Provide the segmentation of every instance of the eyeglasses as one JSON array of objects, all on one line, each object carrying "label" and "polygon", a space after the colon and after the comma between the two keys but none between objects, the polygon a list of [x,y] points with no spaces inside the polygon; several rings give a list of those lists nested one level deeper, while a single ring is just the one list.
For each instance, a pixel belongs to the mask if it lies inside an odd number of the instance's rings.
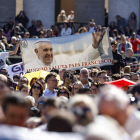
[{"label": "eyeglasses", "polygon": [[103,77],[98,77],[104,79],[109,79],[109,77],[105,76]]},{"label": "eyeglasses", "polygon": [[69,94],[66,92],[59,92],[59,94]]},{"label": "eyeglasses", "polygon": [[136,66],[131,66],[131,68],[136,68]]},{"label": "eyeglasses", "polygon": [[50,80],[48,81],[59,82],[59,80],[58,80]]},{"label": "eyeglasses", "polygon": [[7,75],[9,73],[5,72],[0,71],[0,74]]},{"label": "eyeglasses", "polygon": [[42,88],[35,86],[31,87],[34,89],[38,89],[38,90]]}]

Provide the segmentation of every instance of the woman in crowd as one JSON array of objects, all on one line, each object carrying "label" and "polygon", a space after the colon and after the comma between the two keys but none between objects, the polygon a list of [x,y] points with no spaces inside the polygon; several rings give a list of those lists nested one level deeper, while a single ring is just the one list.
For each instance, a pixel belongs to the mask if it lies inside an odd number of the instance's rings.
[{"label": "woman in crowd", "polygon": [[58,97],[63,96],[69,99],[70,97],[70,93],[68,89],[64,86],[60,86],[58,90],[57,95]]},{"label": "woman in crowd", "polygon": [[74,22],[74,11],[70,11],[70,15],[68,15],[68,17],[67,21],[70,22]]},{"label": "woman in crowd", "polygon": [[131,33],[133,32],[131,32],[129,27],[126,27],[125,30],[125,36],[131,37]]},{"label": "woman in crowd", "polygon": [[9,42],[11,37],[11,30],[9,30],[9,28],[6,24],[3,28],[3,37],[4,35],[7,39],[7,42]]},{"label": "woman in crowd", "polygon": [[29,91],[28,86],[29,85],[23,84],[19,87],[19,91],[25,96],[28,96],[29,95]]},{"label": "woman in crowd", "polygon": [[30,94],[33,98],[34,97],[36,103],[38,99],[41,95],[42,97],[43,92],[43,88],[42,84],[38,81],[35,81],[32,85],[30,92]]},{"label": "woman in crowd", "polygon": [[77,92],[78,94],[79,89],[84,88],[82,83],[79,81],[77,81],[73,84],[72,93],[74,96]]},{"label": "woman in crowd", "polygon": [[22,24],[26,29],[26,26],[29,20],[28,19],[24,12],[25,11],[20,11],[19,15],[14,19],[20,23],[22,23]]},{"label": "woman in crowd", "polygon": [[44,26],[42,25],[42,21],[41,20],[37,20],[36,23],[36,31],[38,36],[39,34],[39,32],[44,30]]},{"label": "woman in crowd", "polygon": [[47,30],[47,34],[46,38],[56,37],[55,36],[54,34],[53,36],[53,31],[54,30],[51,29]]},{"label": "woman in crowd", "polygon": [[64,23],[64,27],[61,31],[61,36],[67,36],[72,34],[72,29],[70,27],[69,23]]},{"label": "woman in crowd", "polygon": [[91,84],[91,88],[92,94],[97,95],[98,93],[98,89],[100,85],[100,83],[96,82],[95,82]]},{"label": "woman in crowd", "polygon": [[97,69],[93,69],[90,73],[90,76],[95,83],[97,79],[96,78],[98,71]]},{"label": "woman in crowd", "polygon": [[128,24],[129,27],[131,32],[132,34],[132,32],[137,30],[137,18],[135,13],[133,12],[132,12],[129,19]]},{"label": "woman in crowd", "polygon": [[110,28],[109,35],[111,37],[113,37],[112,33],[114,29],[117,29],[116,23],[113,21],[111,23],[110,21],[109,30]]},{"label": "woman in crowd", "polygon": [[87,32],[87,28],[86,27],[82,27],[78,29],[78,34]]}]

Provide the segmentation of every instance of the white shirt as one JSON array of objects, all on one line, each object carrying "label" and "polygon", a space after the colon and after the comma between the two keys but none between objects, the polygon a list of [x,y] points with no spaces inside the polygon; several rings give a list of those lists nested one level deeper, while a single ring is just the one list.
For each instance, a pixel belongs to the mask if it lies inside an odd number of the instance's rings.
[{"label": "white shirt", "polygon": [[71,35],[72,31],[71,28],[67,28],[67,31],[64,27],[61,31],[61,36],[64,36]]},{"label": "white shirt", "polygon": [[0,52],[0,69],[5,68],[7,66],[6,63],[6,58],[10,57],[9,56],[9,52]]},{"label": "white shirt", "polygon": [[95,27],[89,27],[89,32],[92,32],[90,33],[95,32]]},{"label": "white shirt", "polygon": [[43,96],[48,97],[56,97],[57,95],[57,91],[55,89],[53,94],[48,88],[43,92]]},{"label": "white shirt", "polygon": [[66,20],[74,20],[74,15],[70,16],[72,15],[68,15],[68,19]]},{"label": "white shirt", "polygon": [[140,112],[138,110],[134,109],[132,113],[129,117],[126,123],[125,122],[125,126],[124,126],[127,132],[132,136],[136,131],[140,130]]}]

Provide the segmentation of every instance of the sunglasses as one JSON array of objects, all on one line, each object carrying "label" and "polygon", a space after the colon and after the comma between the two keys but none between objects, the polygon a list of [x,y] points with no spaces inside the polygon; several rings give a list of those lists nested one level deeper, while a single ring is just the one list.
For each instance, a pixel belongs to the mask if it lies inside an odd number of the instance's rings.
[{"label": "sunglasses", "polygon": [[34,89],[38,89],[38,90],[42,88],[35,86],[31,87]]},{"label": "sunglasses", "polygon": [[131,68],[136,68],[136,66],[131,66]]},{"label": "sunglasses", "polygon": [[69,94],[66,92],[59,92],[59,94]]},{"label": "sunglasses", "polygon": [[103,77],[98,77],[104,79],[109,79],[109,78],[105,76]]}]

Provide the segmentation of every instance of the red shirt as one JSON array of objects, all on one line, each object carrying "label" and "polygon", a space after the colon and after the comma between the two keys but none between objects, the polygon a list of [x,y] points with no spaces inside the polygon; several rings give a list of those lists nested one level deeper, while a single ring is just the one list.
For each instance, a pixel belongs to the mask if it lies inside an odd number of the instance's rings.
[{"label": "red shirt", "polygon": [[121,51],[125,52],[125,44],[122,43],[122,47]]},{"label": "red shirt", "polygon": [[130,43],[131,41],[133,51],[135,52],[139,51],[138,44],[140,45],[140,40],[136,38],[135,40],[132,40],[132,38],[130,38]]}]

